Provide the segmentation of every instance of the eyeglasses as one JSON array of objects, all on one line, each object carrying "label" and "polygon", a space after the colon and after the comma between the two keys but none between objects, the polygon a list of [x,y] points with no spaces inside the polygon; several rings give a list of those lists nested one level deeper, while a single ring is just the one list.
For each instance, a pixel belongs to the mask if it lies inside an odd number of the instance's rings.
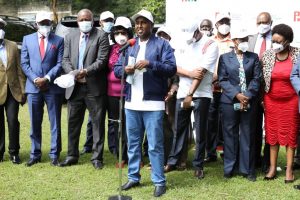
[{"label": "eyeglasses", "polygon": [[123,35],[127,35],[127,32],[123,31],[116,31],[115,30],[114,35],[119,35],[119,34]]}]

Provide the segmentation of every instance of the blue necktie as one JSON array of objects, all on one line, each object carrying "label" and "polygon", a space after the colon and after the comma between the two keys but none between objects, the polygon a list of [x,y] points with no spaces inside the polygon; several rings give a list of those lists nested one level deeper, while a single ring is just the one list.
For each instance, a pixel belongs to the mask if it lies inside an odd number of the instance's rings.
[{"label": "blue necktie", "polygon": [[84,53],[86,48],[87,40],[88,35],[84,34],[83,33],[79,48],[79,58],[78,65],[78,69],[83,69],[83,59]]}]

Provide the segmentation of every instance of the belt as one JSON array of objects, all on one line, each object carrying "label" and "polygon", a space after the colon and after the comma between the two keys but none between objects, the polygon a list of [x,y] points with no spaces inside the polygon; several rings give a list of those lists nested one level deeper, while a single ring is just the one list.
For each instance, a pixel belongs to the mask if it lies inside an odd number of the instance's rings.
[{"label": "belt", "polygon": [[87,85],[87,82],[78,82],[77,80],[76,84],[81,85]]}]

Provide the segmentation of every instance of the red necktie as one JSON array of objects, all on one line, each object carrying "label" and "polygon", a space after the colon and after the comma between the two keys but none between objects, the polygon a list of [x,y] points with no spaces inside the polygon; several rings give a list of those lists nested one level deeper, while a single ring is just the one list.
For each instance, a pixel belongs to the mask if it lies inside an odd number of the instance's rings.
[{"label": "red necktie", "polygon": [[263,39],[260,50],[259,54],[259,58],[261,59],[263,54],[266,50],[266,39],[264,36]]},{"label": "red necktie", "polygon": [[44,38],[46,37],[42,36],[41,35],[40,46],[40,54],[42,59],[42,61],[45,55],[45,51],[44,44],[45,46],[44,42]]}]

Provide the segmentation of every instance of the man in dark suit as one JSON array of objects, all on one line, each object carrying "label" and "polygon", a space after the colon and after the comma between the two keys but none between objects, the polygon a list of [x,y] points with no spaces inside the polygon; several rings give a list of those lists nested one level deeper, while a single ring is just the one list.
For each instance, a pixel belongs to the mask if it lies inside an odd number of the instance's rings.
[{"label": "man in dark suit", "polygon": [[75,30],[66,36],[65,41],[65,46],[63,60],[63,68],[66,73],[72,72],[77,72],[75,86],[67,89],[66,92],[66,97],[68,101],[68,155],[64,162],[60,163],[61,167],[73,165],[78,163],[79,155],[79,151],[78,149],[80,134],[86,108],[88,109],[91,118],[93,130],[93,153],[91,161],[95,169],[102,169],[103,165],[103,152],[104,142],[105,120],[105,106],[107,85],[106,76],[106,71],[109,49],[109,43],[107,34],[104,31],[96,29],[93,25],[93,15],[91,11],[87,9],[82,9],[78,14],[77,19],[79,30]]},{"label": "man in dark suit", "polygon": [[25,77],[20,66],[20,61],[18,49],[17,44],[11,41],[4,39],[5,33],[3,29],[5,28],[6,24],[4,20],[0,18],[0,85],[1,89],[0,94],[0,162],[3,162],[3,157],[5,150],[5,125],[4,108],[5,110],[8,124],[9,136],[9,148],[10,159],[13,164],[20,164],[19,151],[20,146],[19,141],[20,129],[20,125],[18,119],[19,103],[25,103]]},{"label": "man in dark suit", "polygon": [[32,144],[30,159],[27,163],[28,167],[40,162],[41,158],[41,135],[43,115],[43,109],[45,102],[47,105],[48,113],[50,121],[51,135],[51,149],[49,154],[51,161],[51,165],[55,166],[58,165],[58,160],[61,150],[61,109],[64,90],[53,83],[54,79],[61,74],[62,70],[62,65],[61,65],[63,53],[63,38],[60,37],[50,32],[52,24],[51,14],[46,12],[39,12],[36,16],[36,21],[38,29],[38,32],[25,36],[23,39],[21,54],[21,62],[22,68],[27,78],[25,91],[27,95],[31,124],[30,136]]},{"label": "man in dark suit", "polygon": [[[249,51],[258,54],[261,60],[263,53],[267,50],[271,48],[271,42],[272,36],[271,31],[272,19],[270,13],[266,12],[263,12],[258,15],[256,23],[257,25],[257,29],[258,33],[249,37],[249,42],[248,40],[249,47]],[[261,104],[262,100],[262,93],[261,91],[259,96],[258,101],[255,105],[255,125],[255,161],[256,167],[262,167],[263,172],[267,170],[270,164],[270,148],[268,144],[265,144],[263,158],[261,154],[263,135],[263,112],[264,114],[263,108]]]}]

